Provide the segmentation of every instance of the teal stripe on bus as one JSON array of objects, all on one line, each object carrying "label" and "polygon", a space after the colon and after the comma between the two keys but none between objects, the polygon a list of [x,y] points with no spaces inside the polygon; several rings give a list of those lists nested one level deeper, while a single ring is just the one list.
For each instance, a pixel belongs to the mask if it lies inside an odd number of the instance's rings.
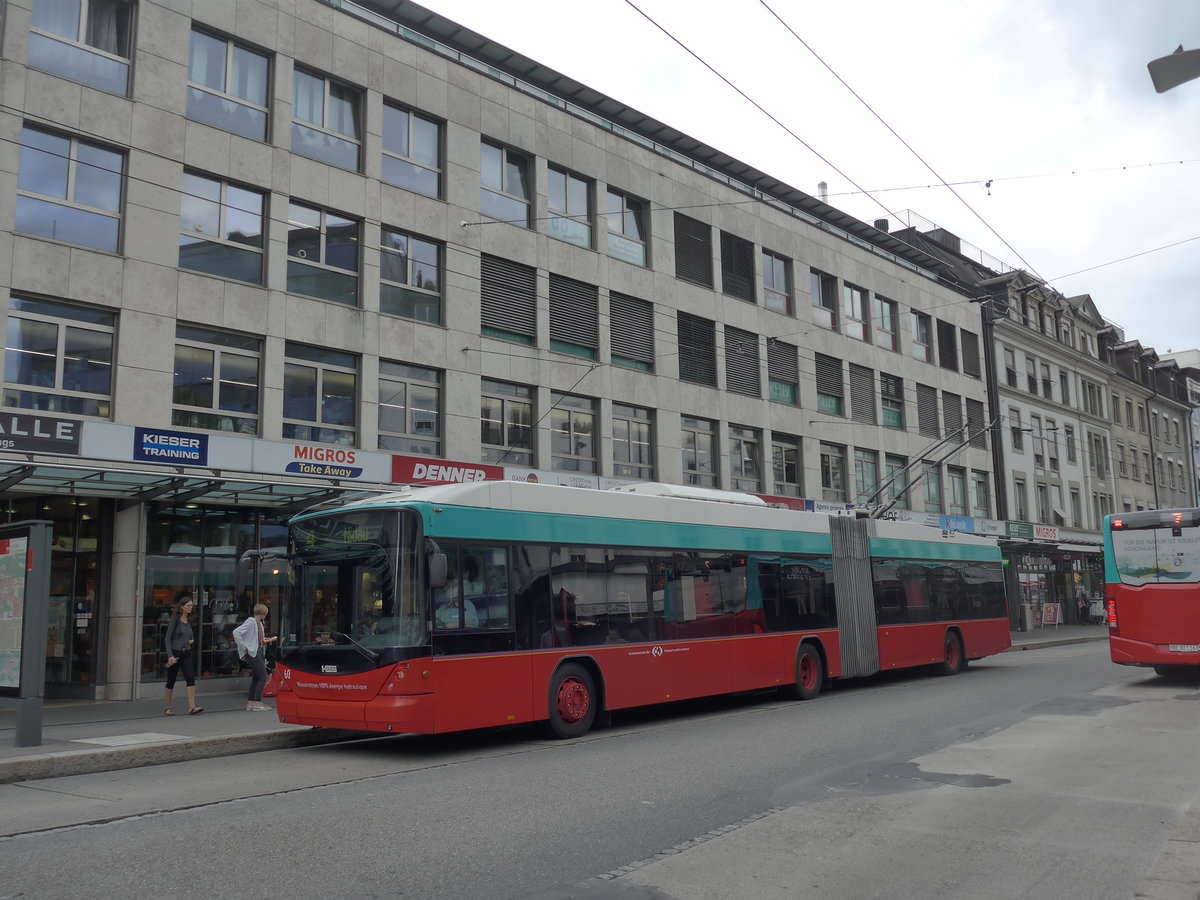
[{"label": "teal stripe on bus", "polygon": [[462,538],[481,540],[505,541],[655,548],[686,548],[828,555],[832,551],[828,534],[757,529],[541,513],[468,507],[441,506],[438,513],[426,505],[414,504],[425,520],[427,537]]},{"label": "teal stripe on bus", "polygon": [[997,546],[960,544],[951,542],[902,540],[881,538],[870,538],[869,544],[872,557],[880,558],[919,559],[953,561],[989,561],[1000,562],[1002,558],[1001,552]]}]

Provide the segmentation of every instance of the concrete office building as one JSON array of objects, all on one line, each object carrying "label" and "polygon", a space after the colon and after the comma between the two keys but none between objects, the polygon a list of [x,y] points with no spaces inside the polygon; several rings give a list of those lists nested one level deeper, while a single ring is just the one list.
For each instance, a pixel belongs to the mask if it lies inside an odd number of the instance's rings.
[{"label": "concrete office building", "polygon": [[[246,549],[280,546],[287,516],[310,503],[392,485],[481,477],[526,478],[598,488],[637,478],[752,492],[798,508],[886,505],[929,523],[996,516],[978,307],[952,267],[922,250],[409,2],[82,0],[73,3],[12,0],[4,5],[0,166],[0,279],[7,293],[0,484],[5,519],[49,518],[55,537],[46,695],[123,699],[162,691],[161,624],[179,596],[199,597],[201,676],[236,675],[228,631],[252,601],[239,560]],[[275,598],[283,579],[269,562],[258,572],[261,595]]]}]

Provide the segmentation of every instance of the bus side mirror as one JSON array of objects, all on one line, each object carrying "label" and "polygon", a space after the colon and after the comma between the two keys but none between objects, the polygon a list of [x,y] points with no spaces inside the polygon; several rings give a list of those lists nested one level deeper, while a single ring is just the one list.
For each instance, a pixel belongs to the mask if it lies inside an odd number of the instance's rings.
[{"label": "bus side mirror", "polygon": [[431,589],[437,589],[442,588],[446,585],[447,567],[447,559],[446,554],[438,552],[429,554],[428,559],[428,584]]}]

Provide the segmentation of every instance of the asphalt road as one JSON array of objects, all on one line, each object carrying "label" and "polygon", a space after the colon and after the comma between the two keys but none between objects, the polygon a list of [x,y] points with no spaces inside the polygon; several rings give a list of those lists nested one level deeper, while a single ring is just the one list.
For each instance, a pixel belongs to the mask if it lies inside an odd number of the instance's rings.
[{"label": "asphalt road", "polygon": [[527,728],[434,738],[397,737],[0,786],[0,897],[109,897],[474,898],[855,898],[1053,898],[1057,900],[1127,900],[1200,785],[1200,691],[1109,663],[1105,645],[1092,643],[1007,654],[977,663],[957,678],[913,673],[858,681],[803,704],[768,695],[672,706],[616,717],[613,726],[575,742],[554,742]]}]

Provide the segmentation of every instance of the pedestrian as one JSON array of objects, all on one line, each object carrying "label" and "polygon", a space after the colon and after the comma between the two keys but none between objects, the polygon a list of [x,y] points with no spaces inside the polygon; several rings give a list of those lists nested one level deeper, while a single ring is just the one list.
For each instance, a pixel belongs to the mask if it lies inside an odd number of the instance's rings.
[{"label": "pedestrian", "polygon": [[264,711],[272,709],[261,700],[267,677],[266,666],[266,645],[276,642],[278,636],[266,637],[263,621],[269,612],[269,608],[265,604],[259,603],[254,606],[252,616],[247,619],[232,632],[238,649],[239,656],[251,671],[248,700],[246,708],[249,711]]},{"label": "pedestrian", "polygon": [[1081,593],[1078,598],[1078,624],[1088,624],[1088,605],[1087,598]]},{"label": "pedestrian", "polygon": [[1092,620],[1094,624],[1104,624],[1104,610],[1103,601],[1098,597],[1093,597],[1090,603],[1090,611]]},{"label": "pedestrian", "polygon": [[196,704],[194,649],[194,634],[190,620],[194,604],[192,596],[185,596],[179,601],[168,625],[164,640],[167,657],[166,682],[164,693],[164,715],[174,715],[173,702],[173,688],[181,670],[185,680],[189,714],[194,715],[203,712],[203,708]]}]

